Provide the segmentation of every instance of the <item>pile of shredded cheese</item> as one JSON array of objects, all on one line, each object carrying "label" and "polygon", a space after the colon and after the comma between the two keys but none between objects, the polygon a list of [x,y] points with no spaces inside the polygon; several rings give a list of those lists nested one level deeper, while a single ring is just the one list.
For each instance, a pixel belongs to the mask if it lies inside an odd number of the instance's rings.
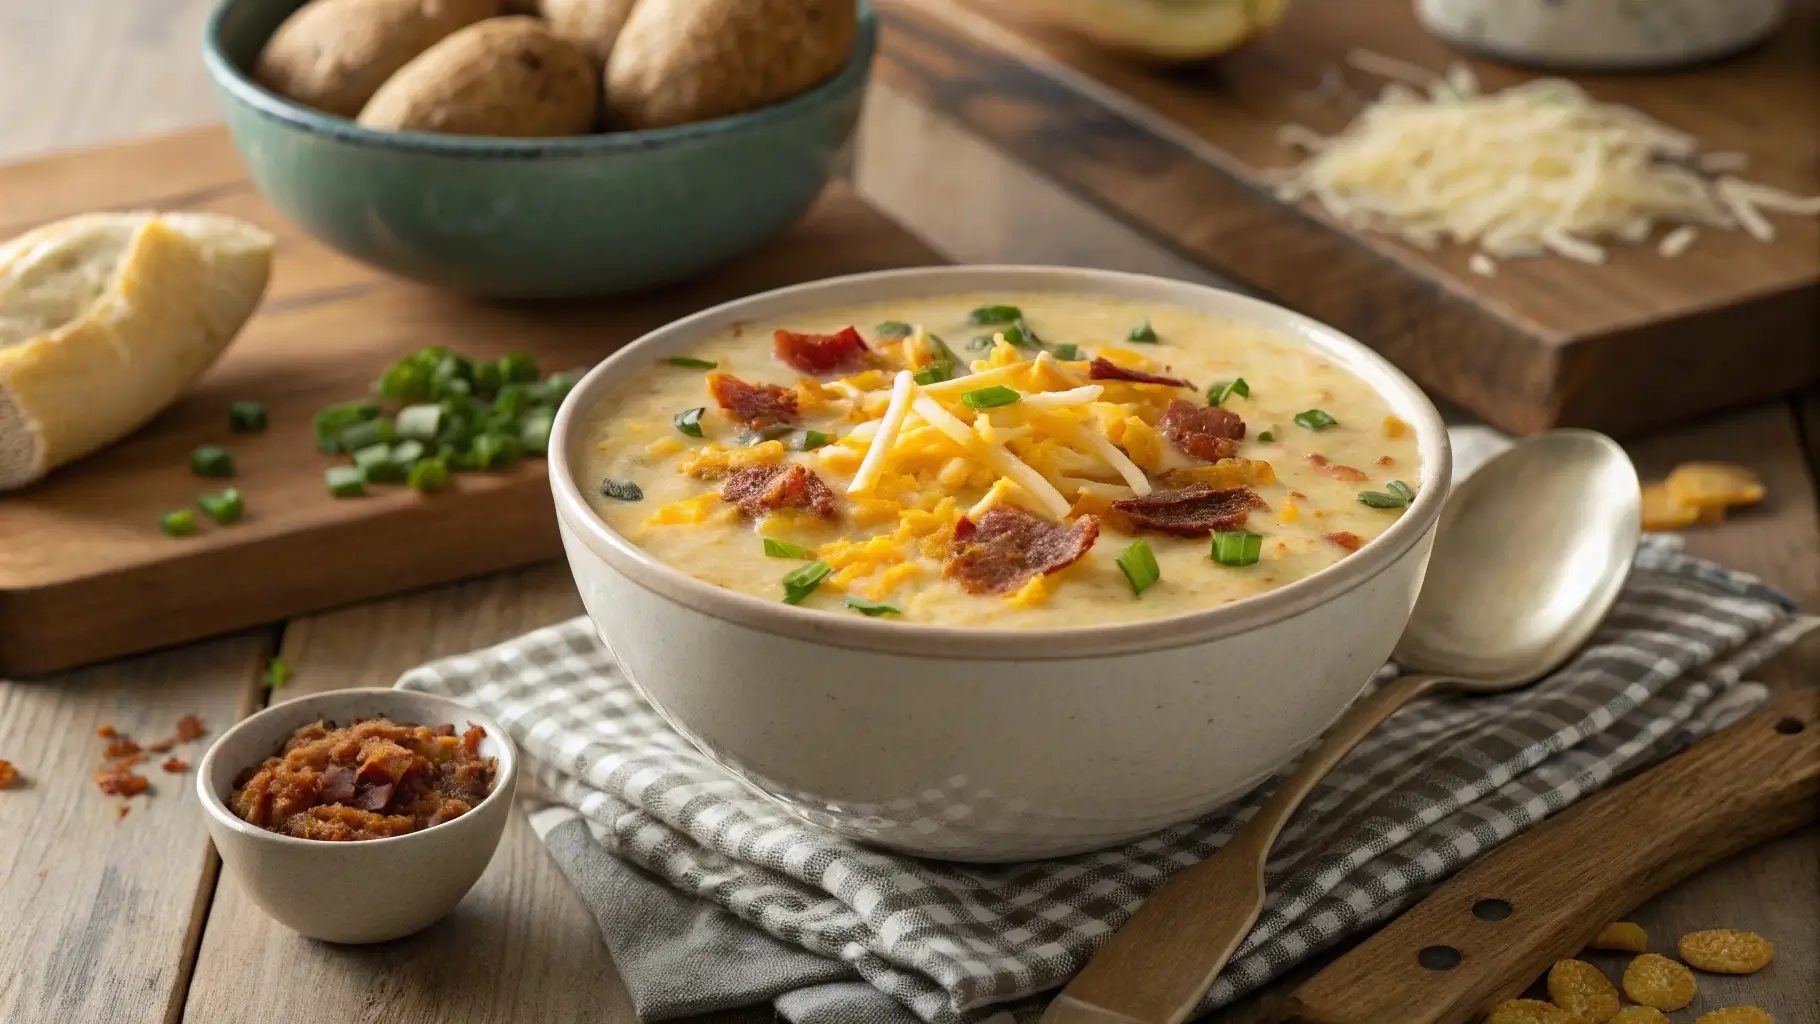
[{"label": "pile of shredded cheese", "polygon": [[1313,196],[1332,217],[1355,227],[1393,234],[1426,249],[1447,240],[1476,246],[1470,269],[1487,276],[1495,272],[1495,260],[1554,254],[1587,263],[1602,263],[1607,253],[1601,242],[1644,243],[1659,226],[1667,229],[1656,245],[1665,258],[1678,255],[1692,245],[1700,228],[1741,229],[1763,242],[1776,237],[1766,213],[1820,216],[1820,197],[1805,198],[1734,176],[1749,160],[1733,152],[1701,153],[1698,140],[1626,106],[1596,101],[1564,78],[1539,79],[1497,92],[1482,92],[1468,67],[1456,64],[1443,76],[1382,55],[1354,50],[1347,59],[1355,68],[1395,80],[1337,136],[1323,136],[1302,125],[1284,125],[1279,140],[1310,152],[1309,158],[1283,178],[1277,194],[1290,202]]}]

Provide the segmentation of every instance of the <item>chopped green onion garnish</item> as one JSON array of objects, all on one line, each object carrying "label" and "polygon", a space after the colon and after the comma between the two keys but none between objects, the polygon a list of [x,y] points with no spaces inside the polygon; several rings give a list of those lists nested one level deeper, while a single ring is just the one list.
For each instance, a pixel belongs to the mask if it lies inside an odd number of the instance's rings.
[{"label": "chopped green onion garnish", "polygon": [[635,483],[631,481],[621,481],[608,478],[602,480],[600,492],[603,496],[623,501],[640,501],[644,497],[642,489]]},{"label": "chopped green onion garnish", "polygon": [[1336,425],[1337,421],[1328,413],[1319,409],[1311,409],[1298,414],[1293,418],[1296,424],[1310,430],[1319,431]]},{"label": "chopped green onion garnish", "polygon": [[1384,492],[1367,490],[1358,493],[1357,498],[1361,503],[1374,508],[1388,509],[1393,508],[1406,508],[1410,502],[1401,496]]},{"label": "chopped green onion garnish", "polygon": [[1261,555],[1262,535],[1245,531],[1216,532],[1212,535],[1211,556],[1215,561],[1227,566],[1248,566],[1256,563]]},{"label": "chopped green onion garnish", "polygon": [[891,605],[871,601],[855,596],[847,596],[844,601],[847,606],[869,617],[875,617],[887,614],[902,614],[901,609]]},{"label": "chopped green onion garnish", "polygon": [[695,407],[673,415],[673,423],[680,432],[693,437],[700,438],[704,436],[700,422],[706,407]]},{"label": "chopped green onion garnish", "polygon": [[969,315],[970,322],[976,325],[989,325],[1013,322],[1022,319],[1023,313],[1019,307],[1007,305],[992,305],[973,309]]},{"label": "chopped green onion garnish", "polygon": [[971,339],[969,343],[969,349],[976,351],[987,351],[994,347],[996,341],[992,336],[980,335]]},{"label": "chopped green onion garnish", "polygon": [[337,498],[357,497],[365,494],[364,485],[365,481],[361,468],[349,465],[339,465],[328,468],[324,475],[325,484],[330,494]]},{"label": "chopped green onion garnish", "polygon": [[234,475],[235,467],[231,455],[222,447],[211,445],[202,445],[193,450],[190,461],[192,469],[197,475],[205,477],[229,477]]},{"label": "chopped green onion garnish", "polygon": [[833,570],[826,561],[816,561],[792,571],[783,578],[784,602],[790,604],[798,604],[809,596]]},{"label": "chopped green onion garnish", "polygon": [[360,471],[365,482],[373,483],[402,482],[406,477],[405,468],[394,461],[392,447],[389,443],[380,442],[354,451],[352,455],[354,464]]},{"label": "chopped green onion garnish", "polygon": [[665,357],[661,362],[680,367],[694,369],[716,369],[719,362],[684,356]]},{"label": "chopped green onion garnish", "polygon": [[395,422],[395,431],[400,437],[425,441],[433,440],[439,432],[444,414],[441,406],[434,404],[420,404],[404,407],[397,415]]},{"label": "chopped green onion garnish", "polygon": [[1080,359],[1080,355],[1078,345],[1071,343],[1061,343],[1053,346],[1051,350],[1054,358],[1061,361],[1076,361]]},{"label": "chopped green onion garnish", "polygon": [[763,549],[766,556],[776,558],[786,558],[805,559],[809,557],[809,553],[805,548],[793,543],[773,538],[763,538]]},{"label": "chopped green onion garnish", "polygon": [[427,452],[426,446],[421,442],[416,440],[404,440],[391,447],[390,458],[393,463],[407,470],[426,456]]},{"label": "chopped green onion garnish", "polygon": [[771,440],[779,440],[787,438],[795,432],[793,428],[783,424],[768,424],[760,428],[744,430],[735,435],[735,440],[742,446],[752,446]]},{"label": "chopped green onion garnish", "polygon": [[899,321],[886,321],[878,323],[875,327],[875,334],[881,338],[892,339],[906,337],[914,333],[914,327],[910,324]]},{"label": "chopped green onion garnish", "polygon": [[524,455],[524,446],[515,434],[487,433],[475,437],[470,452],[475,468],[487,471],[506,468]]},{"label": "chopped green onion garnish", "polygon": [[518,382],[525,383],[537,381],[541,375],[536,359],[529,353],[517,352],[502,356],[496,363],[501,384]]},{"label": "chopped green onion garnish", "polygon": [[283,687],[288,680],[289,672],[287,661],[282,655],[271,657],[263,674],[263,683],[266,689],[275,689]]},{"label": "chopped green onion garnish", "polygon": [[1133,543],[1114,559],[1116,563],[1129,581],[1135,596],[1141,594],[1160,579],[1160,568],[1151,549],[1146,540],[1140,539]]},{"label": "chopped green onion garnish", "polygon": [[350,453],[377,443],[394,441],[398,436],[391,420],[381,418],[368,420],[354,424],[341,431],[336,439],[341,451]]},{"label": "chopped green onion garnish", "polygon": [[269,421],[266,408],[261,403],[254,401],[237,401],[230,404],[229,415],[230,431],[237,433],[247,433],[266,430]]},{"label": "chopped green onion garnish", "polygon": [[1007,343],[1019,348],[1032,348],[1040,346],[1041,342],[1034,331],[1020,318],[1001,333]]},{"label": "chopped green onion garnish", "polygon": [[187,536],[195,533],[197,529],[195,514],[190,509],[179,509],[164,514],[160,520],[160,530],[169,536]]},{"label": "chopped green onion garnish", "polygon": [[925,336],[937,360],[949,364],[951,374],[955,367],[963,365],[960,359],[948,345],[937,334],[925,332]]},{"label": "chopped green onion garnish", "polygon": [[1403,498],[1407,502],[1414,500],[1414,490],[1406,483],[1399,480],[1393,480],[1384,488],[1389,492]]},{"label": "chopped green onion garnish", "polygon": [[521,422],[519,430],[520,440],[527,451],[542,454],[547,452],[553,424],[553,413],[546,409],[533,409]]},{"label": "chopped green onion garnish", "polygon": [[913,380],[919,385],[927,385],[941,382],[951,379],[952,365],[946,362],[935,362],[914,373]]},{"label": "chopped green onion garnish", "polygon": [[1234,396],[1249,397],[1251,391],[1248,384],[1242,377],[1233,381],[1215,384],[1206,392],[1210,407],[1223,405],[1226,400]]},{"label": "chopped green onion garnish", "polygon": [[795,451],[809,451],[829,444],[833,440],[830,434],[815,430],[802,430],[792,433],[786,446]]},{"label": "chopped green onion garnish", "polygon": [[1275,436],[1273,431],[1269,430],[1261,431],[1257,436],[1257,441],[1265,443],[1271,443],[1275,441]]},{"label": "chopped green onion garnish", "polygon": [[1142,322],[1131,330],[1127,336],[1127,341],[1142,343],[1156,343],[1158,338],[1147,317]]},{"label": "chopped green onion garnish", "polygon": [[242,518],[244,510],[244,503],[240,492],[233,488],[228,488],[218,493],[198,495],[197,503],[216,523],[224,525],[235,522]]},{"label": "chopped green onion garnish", "polygon": [[439,491],[448,488],[450,481],[450,471],[448,463],[441,457],[422,458],[411,466],[407,475],[406,482],[412,489],[425,493]]},{"label": "chopped green onion garnish", "polygon": [[996,385],[964,393],[961,397],[963,404],[975,410],[981,410],[1014,404],[1020,400],[1020,393],[1008,387]]}]

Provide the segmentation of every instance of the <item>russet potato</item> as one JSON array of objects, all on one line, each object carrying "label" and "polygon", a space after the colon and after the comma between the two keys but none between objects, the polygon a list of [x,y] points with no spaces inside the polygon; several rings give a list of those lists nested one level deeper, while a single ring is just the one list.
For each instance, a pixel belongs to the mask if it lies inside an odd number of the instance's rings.
[{"label": "russet potato", "polygon": [[535,18],[516,16],[490,19],[454,32],[403,67],[379,89],[358,116],[361,126],[385,130],[412,130],[460,134],[529,137],[565,136],[589,132],[595,120],[598,103],[598,78],[593,62],[578,44],[554,35],[546,25]]},{"label": "russet potato", "polygon": [[621,31],[637,0],[537,0],[536,9],[556,35],[572,40],[586,49],[597,63],[604,65]]},{"label": "russet potato", "polygon": [[283,22],[265,46],[253,68],[253,79],[273,92],[324,112],[354,118],[388,78],[404,65],[447,36],[467,26],[500,13],[502,0],[311,0]]}]

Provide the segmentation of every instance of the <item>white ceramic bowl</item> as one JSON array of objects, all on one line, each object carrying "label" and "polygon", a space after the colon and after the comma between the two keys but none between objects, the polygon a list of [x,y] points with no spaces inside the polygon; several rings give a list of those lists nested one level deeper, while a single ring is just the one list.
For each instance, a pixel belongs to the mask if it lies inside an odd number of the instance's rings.
[{"label": "white ceramic bowl", "polygon": [[[399,690],[372,688],[331,691],[278,703],[238,723],[213,743],[197,771],[197,784],[209,832],[222,860],[256,904],[277,921],[306,936],[336,943],[370,943],[403,937],[423,929],[451,912],[482,874],[495,851],[509,816],[517,777],[517,754],[505,730],[494,720],[445,697]],[[354,842],[304,840],[268,831],[240,819],[227,806],[238,774],[277,753],[295,729],[321,719],[345,726],[357,718],[377,717],[413,724],[453,723],[459,732],[472,722],[487,731],[479,751],[497,759],[498,769],[490,795],[467,814],[421,831],[391,838]]]},{"label": "white ceramic bowl", "polygon": [[[1207,812],[1256,784],[1312,740],[1351,702],[1392,650],[1417,597],[1451,467],[1446,433],[1437,411],[1411,381],[1361,344],[1311,319],[1236,293],[1151,277],[1072,268],[959,266],[871,273],[784,288],[712,308],[645,335],[593,369],[565,402],[554,426],[550,471],[561,535],[588,614],[630,679],[664,718],[729,772],[801,817],[852,838],[909,853],[956,860],[1009,861],[1101,848]],[[1265,327],[1322,353],[1365,380],[1417,431],[1424,472],[1418,500],[1381,536],[1328,570],[1271,592],[1218,608],[1142,622],[1061,630],[964,629],[827,614],[720,589],[661,563],[605,525],[590,509],[573,475],[593,444],[583,426],[593,407],[634,375],[734,321],[766,321],[828,307],[965,291],[1092,293],[1190,309]]]}]

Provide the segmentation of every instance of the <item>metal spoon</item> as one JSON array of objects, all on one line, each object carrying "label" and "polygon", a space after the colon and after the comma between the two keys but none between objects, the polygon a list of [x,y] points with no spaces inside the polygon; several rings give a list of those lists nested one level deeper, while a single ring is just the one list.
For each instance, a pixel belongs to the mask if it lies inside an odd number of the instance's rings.
[{"label": "metal spoon", "polygon": [[1636,471],[1619,445],[1599,433],[1561,429],[1528,439],[1493,459],[1453,490],[1441,515],[1427,579],[1393,657],[1408,673],[1352,705],[1249,822],[1214,856],[1169,878],[1095,955],[1046,1010],[1040,1024],[1178,1024],[1187,1019],[1254,924],[1265,901],[1264,869],[1270,846],[1306,796],[1351,749],[1410,699],[1438,690],[1485,694],[1514,690],[1541,678],[1566,660],[1592,633],[1622,589],[1640,536],[1640,493]]}]

